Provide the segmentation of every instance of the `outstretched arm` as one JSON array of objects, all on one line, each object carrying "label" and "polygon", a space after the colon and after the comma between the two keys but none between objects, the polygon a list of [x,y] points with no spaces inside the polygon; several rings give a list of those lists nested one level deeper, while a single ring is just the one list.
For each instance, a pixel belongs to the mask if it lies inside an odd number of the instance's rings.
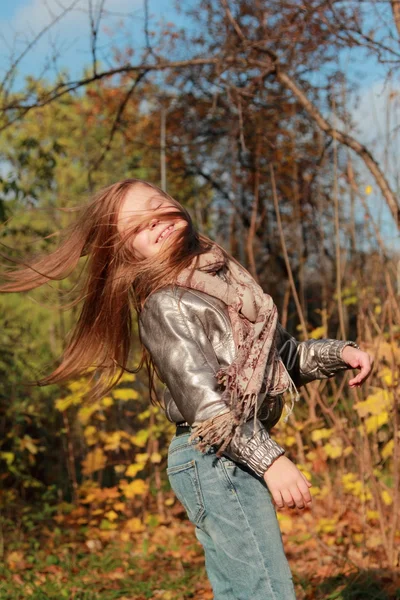
[{"label": "outstretched arm", "polygon": [[330,339],[312,339],[300,342],[288,333],[279,323],[275,340],[281,357],[293,380],[298,387],[316,379],[323,379],[331,377],[341,371],[353,368],[361,368],[360,373],[348,382],[350,386],[359,385],[368,377],[372,367],[372,359],[367,353],[360,350],[355,342]]}]

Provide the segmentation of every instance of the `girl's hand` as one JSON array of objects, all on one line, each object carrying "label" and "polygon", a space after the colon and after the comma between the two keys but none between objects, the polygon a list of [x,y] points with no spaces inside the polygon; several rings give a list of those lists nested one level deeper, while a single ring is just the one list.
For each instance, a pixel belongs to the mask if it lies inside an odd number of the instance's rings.
[{"label": "girl's hand", "polygon": [[372,357],[367,353],[351,346],[345,346],[342,352],[342,359],[353,368],[359,368],[360,372],[348,382],[350,387],[360,386],[364,382],[371,372],[373,363]]},{"label": "girl's hand", "polygon": [[297,507],[301,509],[311,506],[312,500],[309,488],[312,485],[295,465],[286,457],[282,455],[274,461],[264,474],[263,478],[269,489],[275,503],[278,508],[283,508],[285,504],[291,508]]}]

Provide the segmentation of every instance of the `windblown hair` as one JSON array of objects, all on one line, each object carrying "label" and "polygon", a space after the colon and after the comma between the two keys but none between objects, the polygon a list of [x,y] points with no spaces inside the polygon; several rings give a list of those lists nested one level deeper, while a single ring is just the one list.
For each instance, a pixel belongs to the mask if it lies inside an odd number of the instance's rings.
[{"label": "windblown hair", "polygon": [[[128,178],[101,189],[87,204],[73,209],[78,215],[74,222],[62,231],[60,244],[52,253],[33,257],[26,261],[13,259],[2,254],[3,258],[18,264],[18,268],[7,270],[0,275],[5,282],[0,287],[0,292],[18,292],[30,290],[54,280],[61,280],[69,276],[78,265],[81,257],[86,257],[80,280],[80,293],[66,308],[83,302],[78,321],[69,336],[66,348],[59,364],[51,374],[35,382],[38,386],[65,382],[71,379],[91,373],[89,399],[96,400],[104,395],[117,384],[125,371],[129,371],[128,364],[132,342],[132,313],[139,315],[148,296],[153,292],[175,282],[178,274],[182,269],[189,267],[195,257],[208,250],[214,242],[196,231],[188,211],[166,193],[156,186],[140,179]],[[128,240],[155,218],[166,219],[184,219],[188,226],[176,230],[174,244],[164,244],[153,258],[137,259]],[[148,186],[154,190],[156,198],[167,199],[172,206],[171,211],[154,209],[138,219],[122,234],[118,229],[118,216],[127,191],[138,186]],[[149,354],[143,346],[140,365],[132,372],[137,372],[146,364],[149,378],[150,398],[154,402],[153,392],[158,400],[154,380],[155,366]]]}]

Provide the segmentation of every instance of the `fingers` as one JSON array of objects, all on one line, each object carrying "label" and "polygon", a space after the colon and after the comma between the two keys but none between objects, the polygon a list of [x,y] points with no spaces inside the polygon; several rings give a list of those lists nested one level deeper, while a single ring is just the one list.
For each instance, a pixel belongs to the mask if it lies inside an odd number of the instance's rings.
[{"label": "fingers", "polygon": [[292,490],[290,489],[284,489],[282,490],[281,491],[282,497],[285,503],[288,507],[293,508],[296,504],[295,500],[293,497]]},{"label": "fingers", "polygon": [[304,478],[306,480],[302,480],[304,479],[298,481],[297,485],[302,496],[305,506],[311,506],[312,502],[311,492],[310,494],[309,488],[312,484],[307,480]]},{"label": "fingers", "polygon": [[278,490],[270,490],[271,494],[273,498],[274,502],[278,508],[283,508],[284,506],[284,502],[280,491]]},{"label": "fingers", "polygon": [[308,486],[312,486],[307,480],[299,479],[296,486],[295,483],[292,487],[283,489],[279,492],[272,493],[276,506],[283,509],[285,503],[288,508],[296,508],[303,509],[312,505],[312,498]]},{"label": "fingers", "polygon": [[353,387],[361,385],[367,378],[371,372],[372,368],[373,362],[372,358],[366,353],[362,353],[360,357],[359,356],[359,361],[358,368],[360,368],[360,372],[353,378],[349,382],[349,387]]}]

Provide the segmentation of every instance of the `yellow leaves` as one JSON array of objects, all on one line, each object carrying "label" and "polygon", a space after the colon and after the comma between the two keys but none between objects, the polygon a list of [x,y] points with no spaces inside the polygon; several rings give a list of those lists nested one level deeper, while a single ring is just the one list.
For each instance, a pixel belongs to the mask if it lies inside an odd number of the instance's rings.
[{"label": "yellow leaves", "polygon": [[9,467],[13,462],[15,457],[15,454],[11,452],[0,452],[0,459],[4,459]]},{"label": "yellow leaves", "polygon": [[296,464],[297,467],[308,480],[309,481],[311,482],[311,475],[310,471],[309,471],[302,465],[300,464]]},{"label": "yellow leaves", "polygon": [[135,445],[141,448],[142,448],[146,445],[150,432],[146,429],[142,429],[135,435],[130,437],[131,442]]},{"label": "yellow leaves", "polygon": [[335,533],[337,528],[337,519],[322,518],[317,522],[316,529],[318,533]]},{"label": "yellow leaves", "polygon": [[131,383],[135,381],[136,379],[136,375],[133,373],[125,372],[120,380],[121,383]]},{"label": "yellow leaves", "polygon": [[292,518],[289,514],[283,513],[279,513],[278,511],[277,516],[277,517],[281,531],[286,534],[291,532],[293,528],[293,522]]},{"label": "yellow leaves", "polygon": [[310,332],[309,333],[309,337],[313,339],[315,339],[326,338],[327,336],[326,328],[323,326],[321,326],[314,329]]},{"label": "yellow leaves", "polygon": [[380,519],[379,518],[379,514],[378,511],[374,510],[367,510],[366,513],[367,520],[371,521]]},{"label": "yellow leaves", "polygon": [[373,190],[372,186],[370,185],[369,185],[365,187],[365,193],[367,196],[371,194]]},{"label": "yellow leaves", "polygon": [[[370,394],[365,401],[356,403],[354,406],[360,417],[365,418],[365,427],[368,434],[375,432],[381,427],[389,422],[389,414],[388,410],[391,408],[393,400],[393,392],[379,388],[373,388],[375,389],[374,393]],[[363,434],[363,429],[361,425],[358,430]],[[387,376],[386,372],[383,376]],[[367,415],[370,415],[367,419]]]},{"label": "yellow leaves", "polygon": [[394,451],[394,439],[392,439],[385,445],[381,452],[381,455],[383,459],[386,459],[393,455]]},{"label": "yellow leaves", "polygon": [[371,500],[372,496],[370,492],[366,489],[362,481],[358,479],[356,474],[352,473],[349,473],[342,475],[342,483],[344,491],[349,493],[363,501]]},{"label": "yellow leaves", "polygon": [[150,462],[154,464],[158,464],[161,462],[162,458],[161,454],[157,452],[153,452],[150,457]]},{"label": "yellow leaves", "polygon": [[119,450],[121,443],[121,437],[122,437],[121,433],[125,433],[126,432],[115,431],[111,433],[107,433],[107,434],[104,439],[105,443],[104,448],[106,450],[110,450],[114,451]]},{"label": "yellow leaves", "polygon": [[108,396],[102,399],[102,405],[105,407],[109,407],[113,405],[114,403],[114,401],[112,397]]},{"label": "yellow leaves", "polygon": [[100,529],[103,530],[107,531],[117,529],[118,525],[116,523],[112,523],[112,522],[106,519],[102,519],[101,523],[100,524]]},{"label": "yellow leaves", "polygon": [[81,499],[81,503],[86,504],[90,504],[97,499],[97,494],[93,493],[88,493],[85,497]]},{"label": "yellow leaves", "polygon": [[83,397],[88,390],[87,386],[87,382],[84,380],[77,380],[79,381],[74,381],[69,384],[68,387],[70,394],[64,398],[56,400],[55,403],[56,408],[61,412],[65,411],[72,406],[82,404]]},{"label": "yellow leaves", "polygon": [[69,408],[71,406],[78,404],[80,404],[82,399],[81,397],[75,397],[71,395],[65,398],[61,399],[56,399],[55,404],[56,409],[62,412]]},{"label": "yellow leaves", "polygon": [[124,473],[126,469],[126,465],[122,464],[116,464],[118,465],[114,465],[114,469],[117,474],[122,474]]},{"label": "yellow leaves", "polygon": [[145,464],[139,464],[141,463],[137,464],[131,464],[127,469],[125,475],[129,477],[134,477],[144,468]]},{"label": "yellow leaves", "polygon": [[335,459],[341,456],[343,451],[342,442],[343,441],[339,438],[332,438],[331,441],[324,445],[324,449],[326,453],[329,458]]},{"label": "yellow leaves", "polygon": [[92,415],[101,408],[100,403],[98,402],[93,403],[93,404],[85,406],[79,409],[78,414],[78,418],[82,425],[87,425],[88,422]]},{"label": "yellow leaves", "polygon": [[132,388],[120,388],[113,390],[112,394],[114,399],[123,401],[134,400],[138,399],[139,395],[137,391]]},{"label": "yellow leaves", "polygon": [[389,415],[387,411],[383,411],[382,413],[378,415],[374,415],[365,420],[365,424],[367,433],[371,433],[376,431],[383,425],[389,422]]},{"label": "yellow leaves", "polygon": [[285,438],[285,445],[286,447],[290,447],[294,445],[296,442],[296,438],[294,436],[290,436],[290,435]]},{"label": "yellow leaves", "polygon": [[319,496],[317,497],[321,499],[326,497],[331,493],[329,488],[328,486],[324,486],[320,488],[316,486],[313,486],[309,488],[310,493],[313,498]]},{"label": "yellow leaves", "polygon": [[122,430],[112,431],[113,432],[100,431],[98,434],[98,438],[103,442],[105,451],[117,451],[120,449],[129,450],[131,447],[130,438],[131,436],[126,432]]},{"label": "yellow leaves", "polygon": [[383,389],[379,388],[374,388],[375,392],[369,395],[365,401],[355,403],[354,407],[357,411],[360,417],[364,417],[369,414],[374,415],[380,415],[384,411],[388,409],[392,405],[393,399],[393,393]]},{"label": "yellow leaves", "polygon": [[105,512],[105,516],[109,521],[113,521],[112,522],[118,518],[118,514],[113,510],[111,510],[106,513]]},{"label": "yellow leaves", "polygon": [[393,370],[387,367],[383,367],[378,373],[379,378],[380,377],[384,384],[388,386],[389,387],[397,386],[398,384],[398,377],[396,377],[397,373],[394,373]]},{"label": "yellow leaves", "polygon": [[354,473],[347,473],[342,476],[342,484],[346,492],[352,489],[352,486],[357,477]]},{"label": "yellow leaves", "polygon": [[316,442],[320,440],[329,438],[332,434],[334,431],[334,429],[321,428],[323,429],[318,429],[313,431],[311,434],[311,438],[313,442]]},{"label": "yellow leaves", "polygon": [[385,360],[387,363],[391,364],[393,360],[398,364],[400,364],[400,347],[396,345],[380,339],[378,345],[374,350],[376,351],[376,359],[379,361]]},{"label": "yellow leaves", "polygon": [[129,532],[136,533],[142,532],[146,529],[145,528],[143,524],[139,518],[135,517],[134,518],[128,519],[125,524],[124,529]]},{"label": "yellow leaves", "polygon": [[82,464],[83,468],[82,470],[85,475],[88,475],[96,471],[104,468],[106,464],[106,456],[101,448],[97,448],[93,451],[88,453]]},{"label": "yellow leaves", "polygon": [[135,457],[136,462],[137,462],[144,465],[147,461],[149,457],[149,454],[147,453],[137,453]]},{"label": "yellow leaves", "polygon": [[19,445],[21,450],[27,450],[32,454],[37,454],[38,450],[37,443],[38,445],[38,440],[35,440],[28,435],[24,435],[24,437],[23,438],[19,440]]},{"label": "yellow leaves", "polygon": [[144,480],[138,479],[130,483],[125,482],[121,482],[120,486],[119,486],[126,498],[130,499],[137,495],[144,495],[148,490],[148,484]]},{"label": "yellow leaves", "polygon": [[88,446],[94,445],[97,443],[98,439],[98,434],[97,429],[93,426],[87,426],[84,430],[84,435],[86,442]]},{"label": "yellow leaves", "polygon": [[391,495],[387,490],[383,490],[381,493],[381,496],[382,500],[386,506],[390,506],[393,502],[393,499]]},{"label": "yellow leaves", "polygon": [[327,458],[336,459],[342,456],[347,456],[352,453],[352,449],[350,446],[343,449],[343,442],[341,438],[337,436],[334,436],[334,428],[323,428],[315,430],[311,433],[311,438],[314,443],[318,442],[322,440],[329,440],[323,446]]}]

